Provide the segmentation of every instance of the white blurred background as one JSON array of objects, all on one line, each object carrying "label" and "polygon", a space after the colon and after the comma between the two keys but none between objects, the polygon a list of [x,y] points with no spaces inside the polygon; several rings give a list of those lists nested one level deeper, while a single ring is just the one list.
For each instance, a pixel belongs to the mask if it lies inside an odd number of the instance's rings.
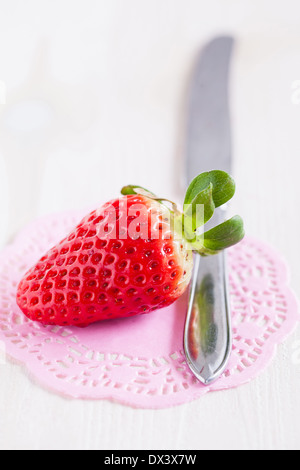
[{"label": "white blurred background", "polygon": [[[0,0],[0,247],[7,243],[29,221],[43,214],[97,204],[116,196],[124,184],[139,184],[167,197],[177,199],[181,196],[180,177],[183,157],[184,113],[188,83],[195,58],[205,43],[216,35],[232,34],[237,42],[232,67],[231,100],[234,152],[234,174],[237,184],[237,193],[231,209],[245,218],[247,232],[274,245],[287,259],[292,275],[292,286],[300,293],[299,257],[300,145],[300,0],[64,0]],[[226,433],[229,417],[225,413],[217,420],[219,433],[211,426],[202,436],[202,445],[210,448],[219,443],[231,447],[295,445],[297,434],[295,419],[300,410],[296,393],[290,398],[275,424],[272,419],[290,390],[287,383],[287,372],[295,390],[299,389],[299,368],[290,361],[298,338],[294,335],[270,370],[271,375],[256,381],[249,390],[236,395],[207,398],[216,410],[221,402],[236,412],[230,432]],[[198,445],[185,434],[197,408],[203,419],[208,418],[205,405],[197,403],[178,411],[138,415],[141,422],[147,424],[153,446]],[[81,405],[68,405],[53,397],[50,404],[48,424],[52,437],[42,432],[40,446],[47,446],[58,434],[61,446],[73,445],[52,421],[51,409],[62,410],[71,433],[74,413]],[[255,424],[247,426],[230,400],[232,396],[246,413],[248,401],[261,412],[257,435]],[[113,408],[121,424],[132,411],[89,404],[90,413],[107,423]],[[133,427],[127,437],[118,433],[114,444],[130,448],[135,437],[141,443],[142,434],[136,435]],[[183,425],[174,442],[170,440],[164,423],[171,423],[175,415]],[[267,410],[258,400],[264,394],[274,400]],[[28,445],[33,446],[38,438],[33,427],[28,434]],[[16,386],[12,395],[22,410],[22,397]],[[110,434],[103,433],[102,446],[113,446]],[[27,432],[22,425],[16,442],[21,444]],[[12,427],[5,442],[13,442],[14,431]],[[98,446],[91,435],[85,446]],[[6,396],[6,409],[13,410],[13,404]],[[34,388],[36,395],[43,404],[43,393]],[[83,441],[74,436],[74,445],[82,445]],[[277,392],[273,395],[271,384],[275,383]],[[21,377],[17,383],[23,387]]]},{"label": "white blurred background", "polygon": [[[80,207],[116,196],[121,186],[132,182],[144,185],[165,196],[177,198],[184,126],[184,108],[189,78],[196,55],[209,39],[222,33],[235,35],[237,42],[232,70],[232,105],[235,169],[238,186],[236,205],[248,224],[249,231],[281,244],[271,233],[264,231],[264,218],[270,217],[269,211],[276,206],[282,211],[289,211],[288,194],[293,191],[291,198],[299,197],[299,188],[290,184],[291,173],[297,171],[300,146],[299,131],[300,105],[293,94],[300,78],[300,42],[299,23],[300,5],[297,0],[277,1],[213,0],[209,2],[198,0],[74,0],[44,1],[32,0],[0,2],[0,80],[6,88],[6,104],[0,104],[0,207],[1,221],[0,240],[2,244],[29,220],[41,214]],[[279,232],[282,213],[271,210],[273,217],[268,226]],[[282,197],[287,202],[282,207]]]}]

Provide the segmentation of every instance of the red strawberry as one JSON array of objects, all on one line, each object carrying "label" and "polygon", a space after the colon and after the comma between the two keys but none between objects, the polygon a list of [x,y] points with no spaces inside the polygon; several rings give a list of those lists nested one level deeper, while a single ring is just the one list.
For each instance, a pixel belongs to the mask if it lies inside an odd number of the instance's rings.
[{"label": "red strawberry", "polygon": [[[47,324],[84,326],[93,322],[110,318],[125,317],[151,311],[169,305],[183,293],[190,280],[192,268],[192,254],[185,241],[169,238],[170,226],[168,222],[164,222],[164,216],[168,210],[160,203],[142,196],[129,195],[110,203],[119,218],[115,225],[119,235],[111,237],[109,218],[113,217],[113,211],[108,213],[109,205],[89,214],[68,237],[44,256],[36,266],[29,271],[19,286],[17,300],[20,307],[29,318]],[[134,239],[127,236],[131,226],[134,233],[134,222],[139,216],[130,215],[132,206],[142,205],[145,209],[139,223],[147,228],[146,236]],[[152,238],[147,237],[151,218]]]},{"label": "red strawberry", "polygon": [[[213,253],[221,249],[213,246],[214,239],[209,232],[209,246],[205,247],[206,240],[195,234],[194,221],[194,214],[189,214],[194,203],[188,203],[185,223],[181,213],[169,209],[151,193],[136,187],[125,187],[123,191],[124,197],[114,200],[86,216],[70,235],[58,245],[50,250],[25,276],[19,284],[17,295],[17,303],[27,317],[45,324],[86,326],[96,321],[136,315],[149,312],[169,305],[181,296],[188,286],[191,277],[193,262],[192,249],[196,249],[203,254]],[[211,187],[209,202],[196,202],[204,205],[205,213],[208,206],[212,206],[220,191],[214,195]],[[192,236],[190,241],[183,237],[182,226]],[[231,227],[231,242],[225,241],[224,245],[233,244]],[[220,245],[219,232],[216,243]],[[234,242],[241,238],[241,232]],[[202,188],[197,194],[203,193]],[[207,194],[207,184],[204,189]]]}]

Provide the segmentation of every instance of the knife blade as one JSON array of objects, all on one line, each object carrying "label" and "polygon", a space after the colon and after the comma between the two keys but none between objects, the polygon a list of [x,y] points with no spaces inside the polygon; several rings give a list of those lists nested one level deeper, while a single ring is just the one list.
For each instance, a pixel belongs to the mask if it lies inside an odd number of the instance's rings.
[{"label": "knife blade", "polygon": [[[230,66],[234,45],[234,38],[227,36],[222,36],[214,39],[205,46],[196,63],[190,90],[186,147],[186,175],[188,182],[195,178],[199,173],[216,169],[231,172],[232,147],[231,142],[229,96]],[[232,344],[231,319],[229,303],[227,266],[226,254],[222,253],[213,256],[205,257],[195,254],[194,268],[190,291],[190,296],[184,335],[184,349],[188,365],[194,374],[206,386],[214,381],[224,372],[230,355]],[[226,211],[223,207],[217,209],[213,217],[214,226],[224,222]],[[205,230],[210,228],[210,222],[205,226]]]}]

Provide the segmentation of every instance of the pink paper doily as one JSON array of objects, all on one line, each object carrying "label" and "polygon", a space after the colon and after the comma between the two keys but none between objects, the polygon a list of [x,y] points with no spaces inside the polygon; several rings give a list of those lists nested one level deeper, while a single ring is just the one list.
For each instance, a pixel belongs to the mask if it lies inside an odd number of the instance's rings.
[{"label": "pink paper doily", "polygon": [[5,345],[6,353],[23,364],[32,376],[49,389],[70,397],[92,399],[109,399],[133,406],[144,408],[165,408],[193,400],[208,392],[236,387],[249,381],[265,368],[273,357],[276,347],[293,329],[299,318],[296,298],[287,286],[287,277],[285,264],[272,249],[256,240],[245,237],[243,242],[229,250],[230,280],[234,339],[231,357],[228,368],[219,380],[206,388],[194,378],[185,361],[182,344],[187,298],[186,294],[170,307],[145,315],[95,324],[85,329],[43,326],[27,319],[17,307],[15,299],[17,285],[24,273],[51,247],[67,235],[85,214],[77,213],[58,214],[40,219],[28,226],[0,256],[0,339]]}]

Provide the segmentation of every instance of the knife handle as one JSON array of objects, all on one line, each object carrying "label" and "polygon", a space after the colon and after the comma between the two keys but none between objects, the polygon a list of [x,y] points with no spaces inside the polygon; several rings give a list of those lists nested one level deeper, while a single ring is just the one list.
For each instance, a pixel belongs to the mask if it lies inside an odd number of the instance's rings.
[{"label": "knife handle", "polygon": [[227,266],[227,257],[225,251],[216,255],[205,257],[195,254],[195,258],[194,269],[190,291],[190,297],[184,335],[184,348],[188,364],[193,373],[200,381],[206,385],[210,384],[220,376],[226,367],[231,352],[232,344],[231,315],[229,301],[228,279]]}]

